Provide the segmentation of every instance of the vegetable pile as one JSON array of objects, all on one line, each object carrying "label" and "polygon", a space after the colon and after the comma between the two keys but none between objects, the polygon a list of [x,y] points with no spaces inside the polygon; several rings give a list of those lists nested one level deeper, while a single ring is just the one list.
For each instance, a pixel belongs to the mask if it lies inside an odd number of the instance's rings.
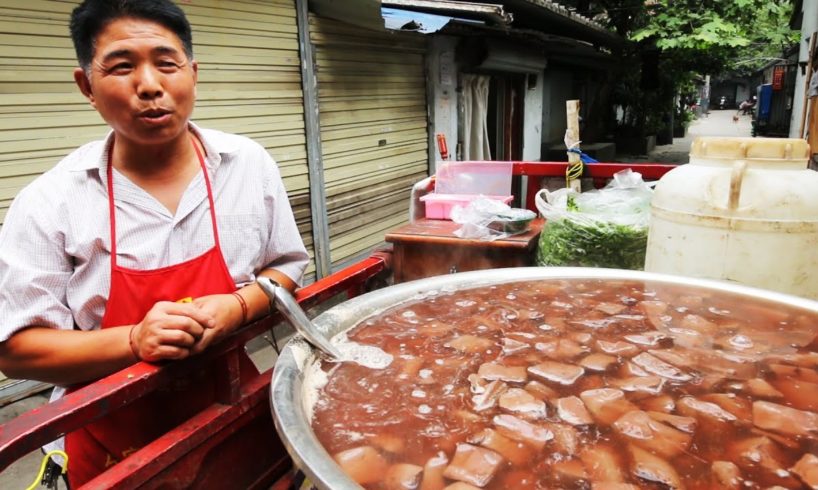
[{"label": "vegetable pile", "polygon": [[644,182],[639,174],[628,170],[617,173],[606,188],[583,193],[578,193],[567,188],[551,192],[543,190],[536,196],[537,208],[547,220],[541,234],[536,262],[540,266],[569,266],[598,267],[643,270],[646,252],[652,190]]},{"label": "vegetable pile", "polygon": [[640,270],[644,268],[647,240],[647,228],[636,227],[607,222],[583,223],[564,218],[548,221],[541,234],[537,258],[537,266],[574,266],[614,268]]}]

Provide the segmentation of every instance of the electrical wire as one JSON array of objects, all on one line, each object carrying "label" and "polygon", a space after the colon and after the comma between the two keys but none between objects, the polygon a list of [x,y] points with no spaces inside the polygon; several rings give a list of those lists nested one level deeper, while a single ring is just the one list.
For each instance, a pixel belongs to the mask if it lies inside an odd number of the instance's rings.
[{"label": "electrical wire", "polygon": [[39,473],[34,481],[26,490],[35,490],[41,483],[48,463],[52,455],[58,455],[64,457],[64,463],[62,466],[62,474],[65,474],[67,472],[68,462],[68,454],[61,450],[53,450],[46,453],[43,458],[40,468]]}]

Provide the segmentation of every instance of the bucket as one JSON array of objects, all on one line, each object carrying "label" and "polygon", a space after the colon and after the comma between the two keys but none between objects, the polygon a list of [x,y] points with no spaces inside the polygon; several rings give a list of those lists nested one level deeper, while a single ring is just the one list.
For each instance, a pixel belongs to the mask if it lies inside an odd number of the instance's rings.
[{"label": "bucket", "polygon": [[692,145],[689,163],[667,173],[659,181],[652,201],[645,270],[696,277],[726,280],[814,299],[818,299],[818,174],[807,169],[809,145],[802,139],[745,138],[697,138]]}]

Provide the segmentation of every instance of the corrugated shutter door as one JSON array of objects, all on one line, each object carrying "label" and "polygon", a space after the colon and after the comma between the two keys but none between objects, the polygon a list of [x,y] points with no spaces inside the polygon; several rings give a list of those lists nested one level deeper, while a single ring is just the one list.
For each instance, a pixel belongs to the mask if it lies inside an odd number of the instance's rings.
[{"label": "corrugated shutter door", "polygon": [[[248,136],[266,147],[279,166],[302,237],[312,257],[312,233],[308,173],[297,27],[294,0],[247,0],[241,1],[198,0],[182,5],[194,30],[194,54],[200,65],[197,104],[193,119],[202,126]],[[315,272],[312,260],[306,274]]]},{"label": "corrugated shutter door", "polygon": [[382,242],[386,232],[407,221],[411,185],[428,175],[428,155],[426,94],[424,64],[425,41],[422,36],[370,31],[311,15],[310,22],[311,41],[315,46],[321,127],[322,152],[332,259],[334,265],[345,263]]},{"label": "corrugated shutter door", "polygon": [[73,48],[68,33],[68,19],[74,3],[44,0],[0,0],[0,222],[4,219],[7,209],[19,190],[40,174],[51,168],[67,153],[84,143],[104,136],[107,127],[74,85],[72,71],[77,65]]},{"label": "corrugated shutter door", "polygon": [[[182,4],[193,27],[195,57],[200,63],[197,107],[192,118],[201,126],[249,136],[265,146],[279,164],[304,241],[310,251],[312,240],[300,70],[294,0],[248,0],[240,1],[198,0]],[[43,0],[0,0],[0,153],[0,221],[19,189],[58,162],[62,157],[81,144],[104,136],[108,128],[75,87],[71,73],[76,62],[67,27],[70,12],[79,2]]]}]

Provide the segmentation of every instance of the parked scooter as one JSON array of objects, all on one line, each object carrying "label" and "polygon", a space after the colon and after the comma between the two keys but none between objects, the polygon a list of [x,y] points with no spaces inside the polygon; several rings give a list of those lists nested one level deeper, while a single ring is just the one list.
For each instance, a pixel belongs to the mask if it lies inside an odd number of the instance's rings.
[{"label": "parked scooter", "polygon": [[721,96],[719,100],[719,109],[725,109],[727,105],[727,101],[726,96]]}]

